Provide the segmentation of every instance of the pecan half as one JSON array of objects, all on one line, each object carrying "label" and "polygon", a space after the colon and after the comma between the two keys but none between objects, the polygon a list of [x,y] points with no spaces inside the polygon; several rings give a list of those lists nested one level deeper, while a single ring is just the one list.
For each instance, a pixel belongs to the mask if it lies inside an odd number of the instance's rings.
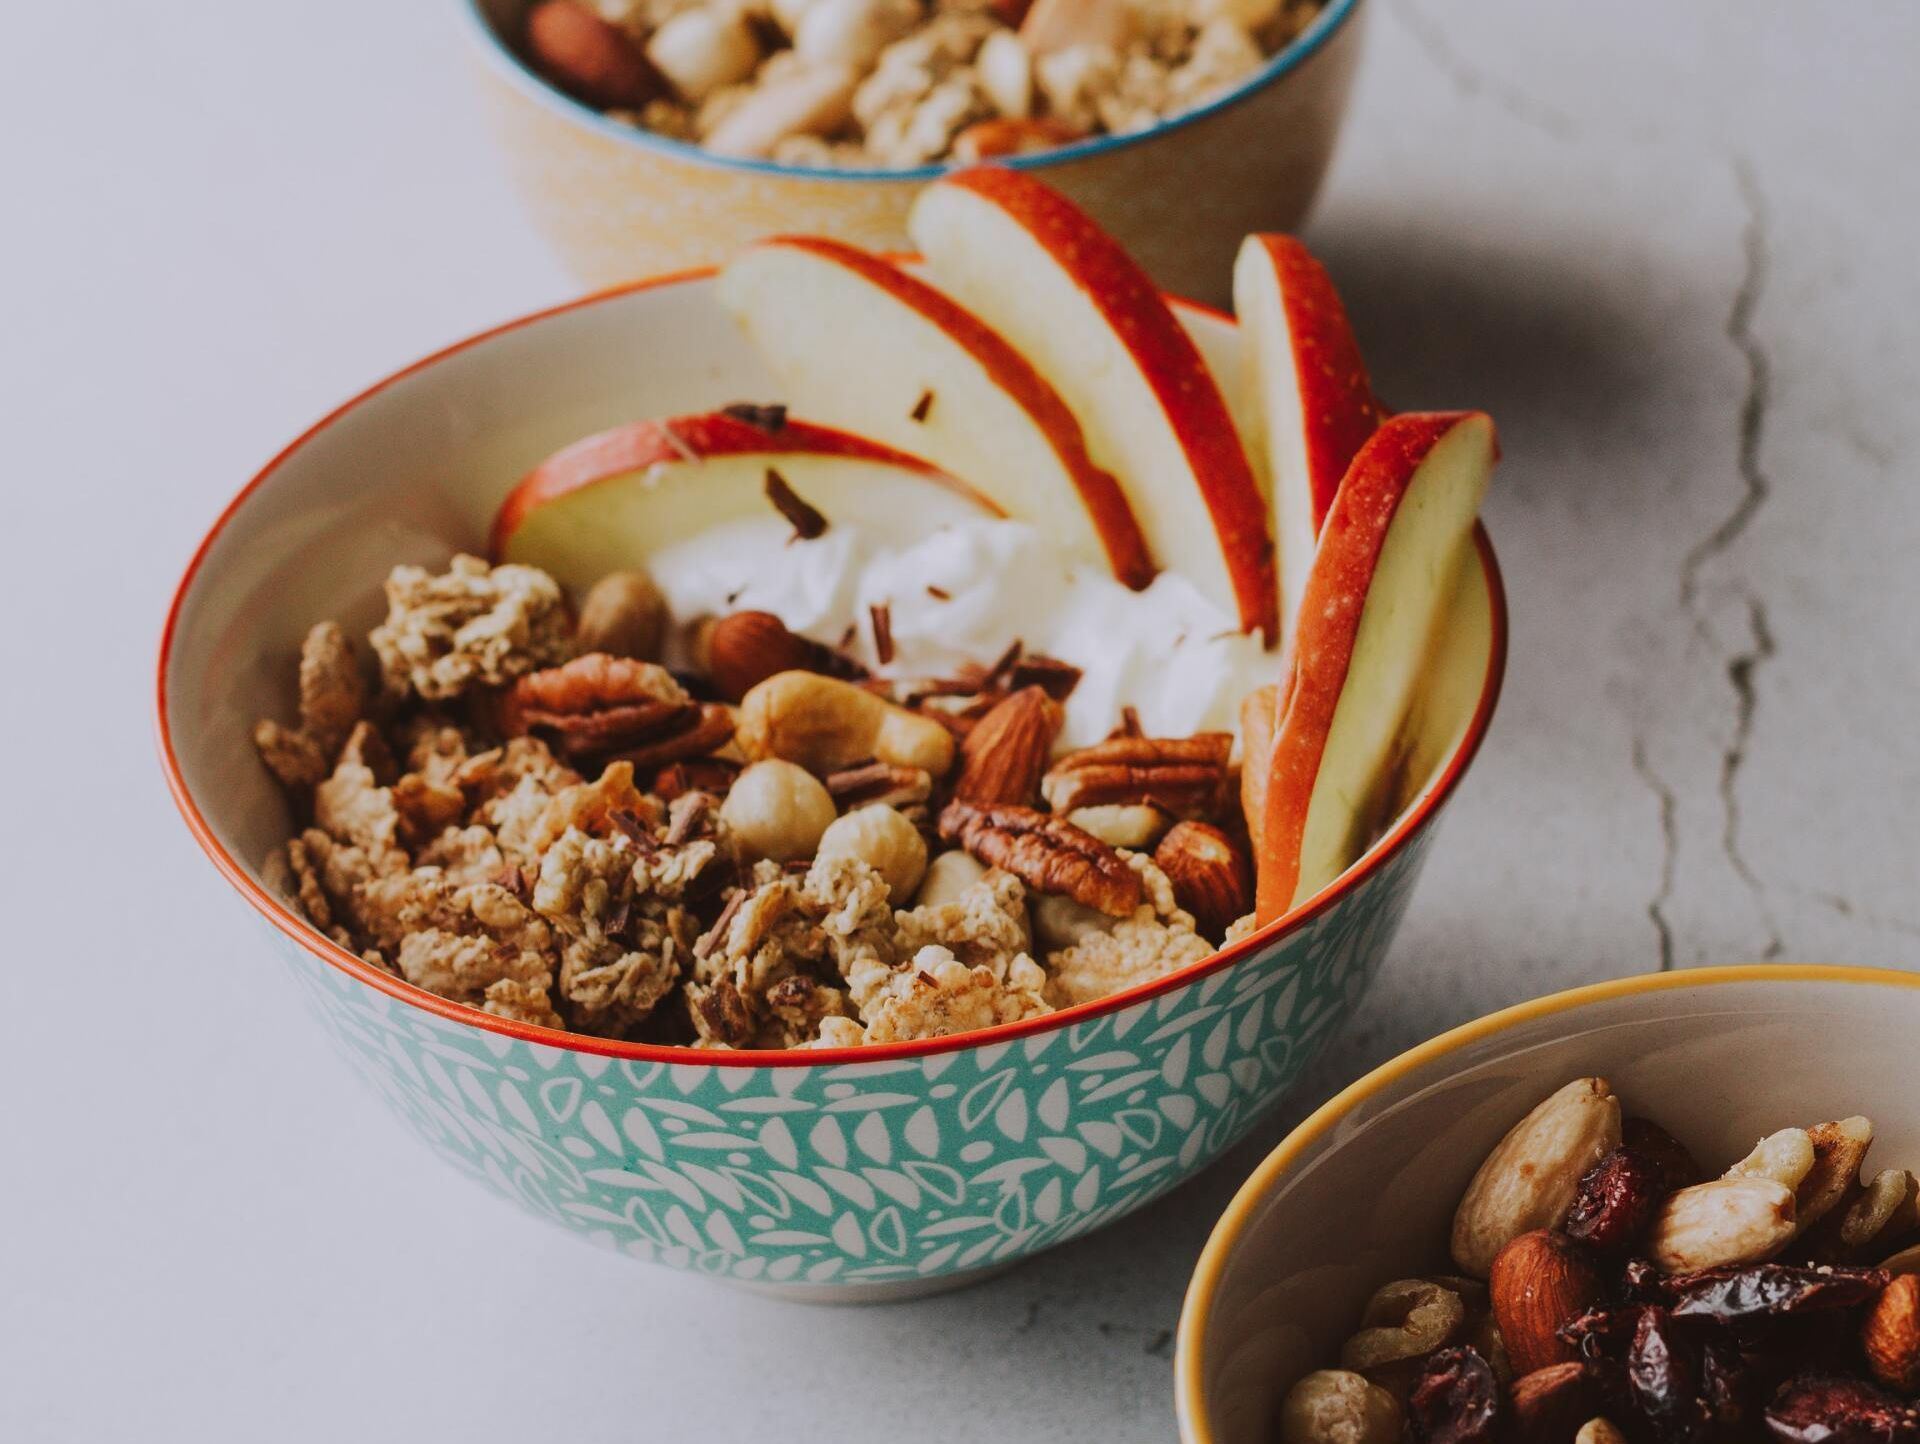
[{"label": "pecan half", "polygon": [[1115,850],[1064,819],[1028,807],[1000,804],[978,804],[957,800],[949,803],[938,818],[941,839],[957,843],[980,862],[1014,874],[1039,892],[1063,895],[1111,916],[1127,916],[1142,904],[1144,890],[1140,879]]},{"label": "pecan half", "polygon": [[630,758],[638,766],[653,767],[714,750],[731,734],[731,720],[724,707],[696,703],[665,668],[652,663],[593,652],[559,666],[531,673],[515,681],[500,703],[500,727],[509,737],[537,733],[550,737],[561,753],[570,759],[618,756]]},{"label": "pecan half", "polygon": [[1226,805],[1230,781],[1229,760],[1233,741],[1230,733],[1202,733],[1183,738],[1112,737],[1060,760],[1044,777],[1041,790],[1054,812],[1068,812],[1081,807],[1118,803],[1151,804],[1182,818],[1204,818],[1219,815]]}]

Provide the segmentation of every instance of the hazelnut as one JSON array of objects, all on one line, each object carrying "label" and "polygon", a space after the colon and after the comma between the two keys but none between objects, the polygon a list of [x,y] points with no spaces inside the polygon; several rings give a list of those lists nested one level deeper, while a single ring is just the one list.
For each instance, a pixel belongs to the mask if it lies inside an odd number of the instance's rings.
[{"label": "hazelnut", "polygon": [[658,661],[667,618],[667,605],[657,586],[645,572],[621,571],[606,574],[586,593],[580,611],[576,637],[583,652],[596,652],[647,661]]},{"label": "hazelnut", "polygon": [[964,851],[958,849],[941,853],[932,858],[913,903],[914,907],[933,907],[953,902],[968,888],[985,876],[988,869]]},{"label": "hazelnut", "polygon": [[886,881],[891,898],[906,900],[912,896],[928,869],[926,842],[917,829],[898,811],[883,804],[873,804],[844,815],[831,823],[819,839],[816,857],[817,862],[846,856],[868,864]]},{"label": "hazelnut", "polygon": [[757,762],[743,770],[734,783],[719,811],[722,820],[751,854],[783,863],[812,856],[835,817],[835,806],[824,785],[804,768],[776,759]]}]

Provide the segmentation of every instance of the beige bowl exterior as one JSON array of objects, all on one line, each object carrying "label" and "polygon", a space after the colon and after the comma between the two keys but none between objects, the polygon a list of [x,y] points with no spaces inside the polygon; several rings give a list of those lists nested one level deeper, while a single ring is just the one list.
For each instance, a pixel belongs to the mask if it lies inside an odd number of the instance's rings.
[{"label": "beige bowl exterior", "polygon": [[[879,250],[910,250],[904,220],[915,192],[937,169],[846,176],[754,163],[731,163],[605,120],[536,79],[497,38],[515,31],[526,0],[475,0],[475,32],[490,120],[535,220],[573,274],[593,288],[713,262],[752,239],[772,233],[817,233]],[[1232,257],[1243,235],[1255,230],[1296,230],[1308,212],[1330,159],[1358,60],[1367,0],[1331,0],[1325,12],[1245,89],[1141,136],[1095,142],[1020,162],[1072,197],[1113,233],[1166,289],[1216,303],[1228,294]]]},{"label": "beige bowl exterior", "polygon": [[1605,1076],[1631,1116],[1649,1117],[1676,1135],[1710,1169],[1725,1168],[1776,1128],[1865,1113],[1877,1128],[1866,1168],[1913,1167],[1920,1158],[1920,1048],[1920,975],[1890,971],[1774,965],[1646,975],[1553,995],[1470,1023],[1399,1056],[1348,1088],[1307,1119],[1256,1169],[1217,1223],[1188,1288],[1176,1349],[1176,1411],[1184,1444],[1271,1444],[1280,1401],[1293,1380],[1334,1360],[1373,1290],[1388,1280],[1451,1271],[1448,1244],[1452,1214],[1473,1172],[1509,1127],[1555,1088],[1577,1076]]}]

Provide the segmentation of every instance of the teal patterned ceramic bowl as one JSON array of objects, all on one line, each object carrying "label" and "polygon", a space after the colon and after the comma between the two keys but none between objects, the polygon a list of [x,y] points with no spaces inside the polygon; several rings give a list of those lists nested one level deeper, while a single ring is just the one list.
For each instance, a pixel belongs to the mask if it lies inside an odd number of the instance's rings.
[{"label": "teal patterned ceramic bowl", "polygon": [[[1413,727],[1407,809],[1370,854],[1320,896],[1256,935],[1176,974],[1112,998],[975,1035],[861,1049],[773,1054],[673,1049],[596,1040],[517,1024],[445,1001],[365,965],[295,917],[261,883],[260,864],[290,829],[285,804],[249,745],[252,720],[285,709],[289,659],[310,619],[332,615],[352,630],[377,621],[379,582],[393,563],[482,548],[492,511],[517,478],[558,445],[621,421],[773,395],[772,386],[696,274],[618,289],[490,330],[384,380],[320,422],[265,467],[213,527],[184,577],[161,643],[158,725],[163,764],[187,825],[215,865],[269,924],[265,931],[350,1065],[436,1153],[493,1191],[586,1238],[639,1258],[802,1297],[878,1300],[952,1286],[1118,1219],[1191,1176],[1238,1139],[1346,1021],[1381,963],[1406,907],[1444,802],[1472,759],[1491,714],[1504,666],[1505,611],[1492,551],[1481,535]],[[1229,391],[1236,355],[1231,321],[1183,302],[1180,313]]]}]

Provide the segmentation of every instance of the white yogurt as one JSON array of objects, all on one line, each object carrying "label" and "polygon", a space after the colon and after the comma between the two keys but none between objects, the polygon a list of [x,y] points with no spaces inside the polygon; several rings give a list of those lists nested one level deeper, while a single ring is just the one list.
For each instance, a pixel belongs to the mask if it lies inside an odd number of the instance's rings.
[{"label": "white yogurt", "polygon": [[[1182,736],[1205,730],[1236,731],[1239,704],[1249,690],[1277,676],[1277,661],[1182,576],[1163,572],[1145,591],[1131,592],[1103,572],[1067,561],[1029,524],[1003,519],[945,525],[906,547],[884,547],[853,525],[835,526],[814,541],[796,541],[784,519],[752,516],[650,555],[647,565],[681,624],[743,608],[774,612],[796,632],[848,650],[880,675],[905,678],[949,676],[964,661],[990,665],[1017,637],[1026,648],[1081,667],[1083,675],[1067,704],[1063,745],[1081,747],[1107,736],[1130,703],[1151,735]],[[880,603],[888,609],[895,655],[882,667],[874,651],[869,608]]]}]

